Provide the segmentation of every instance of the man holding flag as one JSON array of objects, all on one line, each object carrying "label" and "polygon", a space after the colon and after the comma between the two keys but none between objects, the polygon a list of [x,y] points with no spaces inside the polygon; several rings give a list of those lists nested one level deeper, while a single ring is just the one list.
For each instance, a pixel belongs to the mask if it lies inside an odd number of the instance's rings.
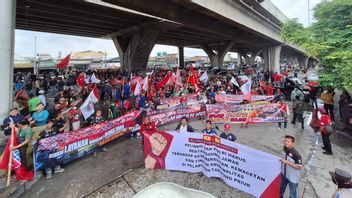
[{"label": "man holding flag", "polygon": [[[16,127],[12,122],[10,125],[11,131],[11,136],[8,140],[0,162],[0,169],[7,170],[8,172],[7,183],[7,187],[10,183],[11,170],[16,170],[16,180],[32,180],[34,176],[33,167],[33,163],[32,154],[27,152],[28,148],[28,144],[29,144],[33,134],[30,126],[28,120],[23,120],[18,123],[18,134]],[[20,159],[18,159],[18,154]]]}]

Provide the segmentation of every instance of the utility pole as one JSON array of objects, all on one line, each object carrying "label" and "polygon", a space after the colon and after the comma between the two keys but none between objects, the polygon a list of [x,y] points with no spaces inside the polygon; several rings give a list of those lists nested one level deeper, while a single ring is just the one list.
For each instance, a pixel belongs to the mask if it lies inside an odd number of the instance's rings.
[{"label": "utility pole", "polygon": [[34,65],[33,63],[34,70],[34,74],[38,74],[39,73],[38,69],[39,71],[37,64],[37,56],[36,41],[36,36],[34,36]]}]

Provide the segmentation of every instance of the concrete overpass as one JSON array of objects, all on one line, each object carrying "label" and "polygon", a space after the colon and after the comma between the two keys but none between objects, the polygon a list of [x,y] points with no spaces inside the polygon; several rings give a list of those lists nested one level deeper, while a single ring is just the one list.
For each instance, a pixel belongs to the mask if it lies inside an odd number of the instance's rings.
[{"label": "concrete overpass", "polygon": [[[12,95],[12,77],[14,29],[19,29],[54,33],[112,39],[120,56],[123,69],[128,70],[145,70],[149,55],[155,44],[173,45],[179,47],[180,61],[180,66],[183,66],[183,47],[189,47],[202,48],[208,55],[213,66],[222,66],[223,58],[227,52],[238,52],[248,64],[254,62],[254,57],[258,55],[264,58],[266,69],[273,69],[279,71],[280,52],[287,52],[297,56],[301,65],[305,65],[306,59],[303,52],[300,48],[283,43],[280,37],[281,24],[285,17],[269,0],[173,0],[166,1],[162,0],[17,0],[17,6],[14,0],[1,0],[0,5],[0,24],[2,28],[0,32],[0,58],[4,72],[4,78],[6,89],[0,96],[1,101],[8,104]],[[4,114],[11,104],[0,107],[0,114]]]}]

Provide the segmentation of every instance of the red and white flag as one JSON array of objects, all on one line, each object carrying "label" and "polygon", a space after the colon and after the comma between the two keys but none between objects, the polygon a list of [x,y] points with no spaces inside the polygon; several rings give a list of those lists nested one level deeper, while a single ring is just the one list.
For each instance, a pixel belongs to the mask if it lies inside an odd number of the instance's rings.
[{"label": "red and white flag", "polygon": [[240,87],[236,79],[232,76],[231,81],[230,82],[234,85],[238,87]]},{"label": "red and white flag", "polygon": [[90,76],[89,76],[85,79],[85,83],[87,84],[91,83],[98,84],[101,82],[95,75],[94,73]]},{"label": "red and white flag", "polygon": [[208,78],[207,71],[206,71],[200,76],[199,80],[205,83],[207,83],[209,76]]},{"label": "red and white flag", "polygon": [[71,53],[68,55],[57,64],[56,67],[58,69],[64,69],[68,66],[70,59],[70,57]]},{"label": "red and white flag", "polygon": [[134,96],[138,96],[140,93],[141,86],[139,82],[137,82],[134,92]]},{"label": "red and white flag", "polygon": [[86,119],[90,116],[95,112],[94,105],[95,103],[99,101],[99,96],[97,87],[94,87],[93,89],[81,106],[80,109],[81,112],[85,119]]},{"label": "red and white flag", "polygon": [[146,91],[148,90],[148,75],[147,75],[144,80],[144,81],[142,89]]},{"label": "red and white flag", "polygon": [[181,79],[180,72],[179,68],[177,68],[176,75],[175,84],[181,87],[182,87],[182,83]]},{"label": "red and white flag", "polygon": [[244,100],[245,99],[249,101],[251,100],[251,82],[248,78],[247,76],[242,76],[240,77],[242,81],[243,81],[245,82],[241,85],[240,89],[244,96]]},{"label": "red and white flag", "polygon": [[173,84],[176,82],[176,76],[173,72],[172,76],[171,76],[166,84],[166,85]]}]

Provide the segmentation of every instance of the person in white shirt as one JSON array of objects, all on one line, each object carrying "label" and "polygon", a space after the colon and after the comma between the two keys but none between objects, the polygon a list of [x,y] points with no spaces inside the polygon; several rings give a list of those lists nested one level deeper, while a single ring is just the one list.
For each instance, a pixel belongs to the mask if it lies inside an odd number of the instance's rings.
[{"label": "person in white shirt", "polygon": [[45,91],[44,90],[40,90],[39,92],[39,96],[38,97],[40,98],[41,102],[44,106],[45,108],[47,104],[46,100],[46,96],[44,95]]},{"label": "person in white shirt", "polygon": [[181,132],[194,132],[194,130],[191,126],[188,121],[188,118],[184,116],[183,118],[182,116],[182,118],[179,125],[176,127],[176,131]]}]

